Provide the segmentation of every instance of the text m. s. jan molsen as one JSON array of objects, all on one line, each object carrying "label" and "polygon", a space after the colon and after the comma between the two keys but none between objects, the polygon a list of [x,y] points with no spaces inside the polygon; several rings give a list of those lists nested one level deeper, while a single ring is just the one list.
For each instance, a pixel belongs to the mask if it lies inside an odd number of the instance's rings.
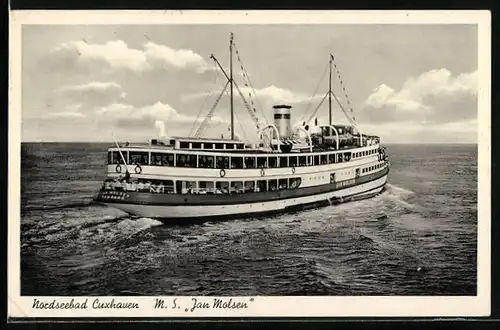
[{"label": "text m. s. jan molsen", "polygon": [[174,298],[169,305],[164,299],[155,299],[154,309],[167,309],[165,308],[177,309],[184,308],[184,312],[193,312],[198,309],[225,309],[229,310],[238,309],[245,309],[249,307],[248,304],[254,301],[254,298],[250,298],[241,300],[237,300],[233,298],[215,298],[211,299],[201,298],[192,298],[188,306],[181,306],[178,298]]}]

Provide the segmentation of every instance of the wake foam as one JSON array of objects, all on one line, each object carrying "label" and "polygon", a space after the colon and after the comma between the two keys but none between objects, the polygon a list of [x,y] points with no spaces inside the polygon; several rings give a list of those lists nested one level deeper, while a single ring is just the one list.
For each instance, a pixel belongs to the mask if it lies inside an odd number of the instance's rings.
[{"label": "wake foam", "polygon": [[81,225],[80,228],[83,229],[95,227],[103,224],[110,223],[117,223],[121,221],[122,220],[127,219],[130,217],[128,215],[116,216],[109,215],[111,216],[106,216],[101,218],[94,221],[87,222]]},{"label": "wake foam", "polygon": [[402,197],[406,197],[414,194],[414,192],[410,190],[391,184],[387,183],[389,184],[386,184],[386,192],[387,192],[393,195]]},{"label": "wake foam", "polygon": [[418,213],[421,207],[415,204],[413,204],[407,201],[407,198],[415,194],[413,191],[397,186],[391,184],[387,184],[386,191],[379,196],[384,200],[389,201],[396,205],[395,209],[399,210],[402,214],[411,213]]},{"label": "wake foam", "polygon": [[135,219],[127,218],[122,221],[118,222],[117,226],[120,231],[128,234],[132,235],[145,230],[153,227],[162,225],[162,222],[149,218],[141,218]]}]

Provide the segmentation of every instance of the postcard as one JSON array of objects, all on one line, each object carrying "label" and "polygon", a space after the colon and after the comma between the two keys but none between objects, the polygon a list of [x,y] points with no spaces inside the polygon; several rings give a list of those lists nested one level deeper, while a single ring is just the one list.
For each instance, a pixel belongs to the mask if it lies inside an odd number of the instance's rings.
[{"label": "postcard", "polygon": [[455,317],[490,315],[490,209],[491,15],[483,11],[11,11],[10,50],[8,261],[8,314],[10,319],[53,318],[151,317],[178,318],[229,317]]}]

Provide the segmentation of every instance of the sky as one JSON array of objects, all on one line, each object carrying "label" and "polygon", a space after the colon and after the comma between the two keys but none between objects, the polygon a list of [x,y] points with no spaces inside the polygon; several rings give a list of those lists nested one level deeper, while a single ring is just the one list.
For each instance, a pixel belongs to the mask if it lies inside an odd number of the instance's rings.
[{"label": "sky", "polygon": [[[477,25],[333,25],[276,25],[36,25],[22,26],[22,141],[110,142],[114,136],[121,141],[146,141],[159,135],[162,125],[167,136],[197,135],[208,137],[227,136],[230,118],[228,89],[221,97],[208,121],[203,122],[223,90],[226,79],[210,57],[212,53],[227,72],[229,67],[229,34],[234,32],[233,77],[251,109],[247,109],[238,91],[234,88],[235,134],[242,139],[254,140],[257,135],[256,120],[249,112],[254,108],[260,127],[272,122],[273,104],[291,104],[292,124],[296,124],[317,118],[320,124],[328,124],[328,100],[321,102],[328,90],[328,68],[329,54],[333,54],[335,59],[332,76],[332,89],[349,116],[353,116],[362,133],[379,135],[384,143],[477,143],[478,38]],[[332,111],[334,123],[345,124],[349,122],[341,109],[333,100]]]}]

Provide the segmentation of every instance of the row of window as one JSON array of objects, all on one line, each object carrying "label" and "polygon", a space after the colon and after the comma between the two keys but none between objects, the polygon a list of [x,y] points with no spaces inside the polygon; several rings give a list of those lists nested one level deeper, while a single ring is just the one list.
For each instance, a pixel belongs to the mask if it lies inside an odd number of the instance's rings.
[{"label": "row of window", "polygon": [[[310,156],[253,156],[249,157],[241,156],[221,156],[180,154],[131,151],[124,151],[123,156],[128,162],[128,164],[137,165],[168,166],[202,168],[246,169],[263,168],[278,168],[304,166],[323,165],[343,162],[350,160],[351,156],[360,157],[377,153],[376,149],[372,149],[364,152],[351,153],[350,152],[325,154]],[[108,164],[124,164],[122,157],[118,151],[108,152]]]},{"label": "row of window", "polygon": [[122,182],[109,179],[104,182],[104,189],[114,191],[130,191],[143,192],[166,193],[191,194],[234,194],[254,192],[277,191],[275,190],[295,189],[299,187],[301,183],[301,178],[284,178],[277,179],[250,181],[214,181],[191,181],[155,180],[147,180],[141,179],[130,182]]},{"label": "row of window", "polygon": [[382,168],[384,165],[384,163],[378,163],[378,164],[362,169],[362,173],[365,173]]},{"label": "row of window", "polygon": [[244,144],[240,143],[222,143],[202,142],[179,142],[179,147],[182,149],[191,149],[222,150],[240,150],[244,149]]},{"label": "row of window", "polygon": [[364,151],[360,152],[357,152],[353,153],[353,157],[356,158],[362,157],[375,154],[377,153],[377,149],[371,149],[369,150]]}]

